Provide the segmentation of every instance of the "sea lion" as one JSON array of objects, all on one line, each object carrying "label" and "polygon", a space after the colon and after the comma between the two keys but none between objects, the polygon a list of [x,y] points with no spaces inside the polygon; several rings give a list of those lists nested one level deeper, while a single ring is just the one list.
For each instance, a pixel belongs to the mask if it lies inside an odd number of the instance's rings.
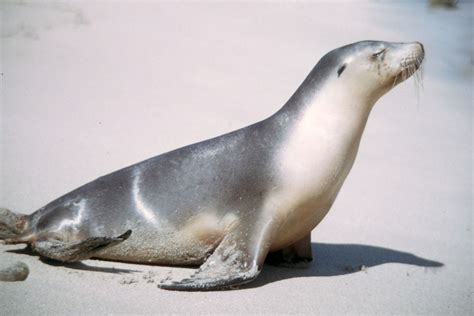
[{"label": "sea lion", "polygon": [[278,112],[263,121],[224,135],[168,152],[101,177],[57,199],[30,215],[19,215],[7,210],[0,210],[0,238],[7,243],[27,243],[42,256],[65,262],[80,261],[91,257],[112,260],[169,265],[201,265],[189,279],[163,281],[158,287],[179,290],[207,290],[224,288],[249,282],[257,277],[268,254],[272,261],[283,264],[312,261],[310,234],[328,212],[353,164],[367,119],[375,102],[392,88],[412,75],[419,67],[425,55],[421,43],[392,43],[377,41],[362,41],[338,48],[324,55],[294,94]]}]

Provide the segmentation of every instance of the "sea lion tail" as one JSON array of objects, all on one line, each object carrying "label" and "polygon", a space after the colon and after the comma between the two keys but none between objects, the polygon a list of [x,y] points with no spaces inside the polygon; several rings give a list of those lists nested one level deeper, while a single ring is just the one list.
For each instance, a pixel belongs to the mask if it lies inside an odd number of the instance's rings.
[{"label": "sea lion tail", "polygon": [[28,242],[24,238],[26,231],[29,216],[22,214],[18,214],[4,208],[0,208],[0,240],[2,240],[6,243],[11,244]]}]

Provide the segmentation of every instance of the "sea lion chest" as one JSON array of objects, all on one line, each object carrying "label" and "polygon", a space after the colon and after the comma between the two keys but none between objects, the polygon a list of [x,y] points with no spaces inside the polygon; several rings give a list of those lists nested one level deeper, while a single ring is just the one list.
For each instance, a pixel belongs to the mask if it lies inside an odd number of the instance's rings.
[{"label": "sea lion chest", "polygon": [[285,247],[297,241],[307,235],[322,220],[329,210],[354,162],[364,125],[354,120],[346,120],[350,113],[346,113],[332,109],[326,110],[322,105],[316,104],[297,121],[289,132],[284,144],[276,157],[275,163],[278,173],[279,184],[274,195],[269,200],[268,207],[273,208],[281,222],[279,234],[272,246],[272,250]]}]

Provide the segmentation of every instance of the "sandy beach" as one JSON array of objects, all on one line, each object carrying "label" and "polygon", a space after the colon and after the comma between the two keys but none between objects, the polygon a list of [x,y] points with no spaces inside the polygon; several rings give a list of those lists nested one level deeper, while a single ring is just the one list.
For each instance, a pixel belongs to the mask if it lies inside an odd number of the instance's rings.
[{"label": "sandy beach", "polygon": [[426,55],[422,88],[410,79],[379,100],[369,118],[356,161],[330,213],[312,233],[312,246],[315,259],[308,269],[291,269],[266,266],[257,280],[236,290],[188,293],[157,289],[157,283],[163,278],[189,275],[189,269],[89,260],[73,264],[59,264],[28,253],[23,246],[0,245],[0,260],[21,260],[29,266],[30,274],[24,282],[0,282],[0,315],[53,314],[179,313],[198,314],[383,314],[467,315],[473,313],[472,165],[473,3],[460,2],[457,9],[433,8],[425,2],[226,2],[68,2],[1,2],[0,206],[28,215],[58,197],[98,177],[153,156],[257,122],[278,111],[324,54],[339,46],[366,39],[424,43]]}]

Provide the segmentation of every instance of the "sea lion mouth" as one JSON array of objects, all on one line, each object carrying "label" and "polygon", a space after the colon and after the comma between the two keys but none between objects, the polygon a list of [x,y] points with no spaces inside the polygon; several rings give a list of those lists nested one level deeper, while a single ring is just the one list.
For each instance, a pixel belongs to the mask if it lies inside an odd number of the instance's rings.
[{"label": "sea lion mouth", "polygon": [[[404,81],[411,77],[413,74],[418,74],[417,70],[421,67],[425,54],[423,46],[421,43],[417,43],[419,48],[409,53],[407,57],[403,58],[400,64],[400,69],[396,75],[394,81],[394,85]],[[421,81],[421,75],[417,79],[417,81]]]},{"label": "sea lion mouth", "polygon": [[404,80],[405,80],[412,76],[420,67],[424,58],[424,53],[422,52],[420,53],[415,55],[411,55],[403,60],[400,65],[401,66],[401,70],[398,75],[401,75],[403,81]]}]

